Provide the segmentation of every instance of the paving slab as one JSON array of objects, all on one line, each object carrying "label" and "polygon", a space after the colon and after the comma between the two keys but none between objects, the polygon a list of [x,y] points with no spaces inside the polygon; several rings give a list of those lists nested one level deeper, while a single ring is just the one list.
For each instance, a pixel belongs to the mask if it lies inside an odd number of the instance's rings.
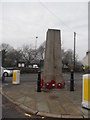
[{"label": "paving slab", "polygon": [[37,111],[30,108],[22,104],[20,104],[19,107],[25,111],[25,112],[35,114],[37,113]]},{"label": "paving slab", "polygon": [[35,106],[36,102],[34,98],[26,97],[25,101],[23,103],[25,106],[33,110],[34,112],[36,109],[36,104]]},{"label": "paving slab", "polygon": [[[59,113],[63,114],[67,113],[65,114],[71,114],[82,115],[82,113],[77,107],[73,102],[72,104],[72,100],[71,102],[70,98],[67,97],[66,94],[65,95],[63,91],[61,92],[58,91],[60,90],[56,91],[55,91],[52,93],[53,97],[56,97],[56,100],[55,98],[51,101],[57,105],[58,111]],[[54,104],[51,104],[50,102],[48,103],[52,105],[50,106],[54,106]],[[56,94],[56,92],[57,92],[57,93]],[[49,97],[50,97],[50,96],[49,95]]]},{"label": "paving slab", "polygon": [[83,116],[81,115],[61,115],[61,118],[83,118]]},{"label": "paving slab", "polygon": [[36,103],[36,107],[37,111],[44,112],[50,112],[47,102],[43,102],[45,101]]},{"label": "paving slab", "polygon": [[43,112],[38,112],[37,115],[41,116],[45,116],[55,118],[61,118],[61,115],[54,114]]},{"label": "paving slab", "polygon": [[50,110],[51,113],[54,114],[58,115],[63,114],[67,113],[66,112],[62,106],[58,101],[54,100],[53,99],[51,103],[51,99],[48,99],[48,103]]},{"label": "paving slab", "polygon": [[20,102],[18,103],[23,104],[25,100],[26,97],[24,96],[25,97],[20,97],[20,98],[16,100],[16,102]]},{"label": "paving slab", "polygon": [[12,91],[8,93],[7,96],[14,100],[14,101],[23,97],[24,95],[23,96],[20,92],[14,91]]}]

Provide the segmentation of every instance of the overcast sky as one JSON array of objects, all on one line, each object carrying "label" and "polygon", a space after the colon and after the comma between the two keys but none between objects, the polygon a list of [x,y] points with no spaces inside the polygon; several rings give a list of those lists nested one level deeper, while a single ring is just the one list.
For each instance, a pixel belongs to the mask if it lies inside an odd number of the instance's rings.
[{"label": "overcast sky", "polygon": [[85,56],[86,52],[88,49],[88,3],[78,2],[79,3],[74,2],[70,3],[63,2],[65,3],[57,2],[47,2],[49,3],[43,2],[4,2],[2,5],[2,42],[7,43],[8,43],[14,47],[14,48],[18,48],[25,44],[32,44],[33,48],[35,46],[36,36],[38,36],[37,42],[37,46],[38,48],[40,44],[46,40],[46,33],[48,29],[48,28],[55,29],[60,29],[61,31],[61,38],[62,46],[65,50],[69,49],[73,49],[73,33],[75,32],[77,33],[76,42],[76,52],[78,55],[80,60]]}]

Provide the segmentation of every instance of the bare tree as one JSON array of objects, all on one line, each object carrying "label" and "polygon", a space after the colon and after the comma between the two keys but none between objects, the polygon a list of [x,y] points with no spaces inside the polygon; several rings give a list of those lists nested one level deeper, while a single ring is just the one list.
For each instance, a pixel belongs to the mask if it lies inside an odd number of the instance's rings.
[{"label": "bare tree", "polygon": [[33,50],[31,45],[24,45],[22,49],[22,55],[23,59],[28,65],[32,63],[35,59],[35,55],[36,53],[34,49]]},{"label": "bare tree", "polygon": [[8,44],[4,43],[3,42],[0,46],[0,47],[2,54],[2,66],[5,67],[16,67],[17,66],[17,62],[22,59],[22,57],[21,50],[17,50],[13,48],[13,47]]},{"label": "bare tree", "polygon": [[23,59],[22,58],[21,50],[19,50],[13,49],[12,51],[8,52],[7,56],[8,56],[6,60],[8,61],[6,61],[8,66],[15,67],[17,66],[17,62]]},{"label": "bare tree", "polygon": [[2,54],[2,66],[6,67],[7,65],[7,63],[8,53],[13,50],[13,47],[8,44],[4,43],[3,42],[0,46],[0,47]]},{"label": "bare tree", "polygon": [[40,46],[37,51],[38,53],[39,59],[43,60],[44,58],[45,49],[45,45],[46,41],[44,41]]},{"label": "bare tree", "polygon": [[13,49],[13,47],[6,43],[2,43],[0,46],[0,47],[1,50],[6,49],[4,50],[11,51],[9,50]]},{"label": "bare tree", "polygon": [[[62,50],[62,63],[66,65],[68,65],[73,64],[74,60],[74,54],[73,50],[69,49],[66,51]],[[77,62],[78,56],[76,54],[75,59],[76,64]]]}]

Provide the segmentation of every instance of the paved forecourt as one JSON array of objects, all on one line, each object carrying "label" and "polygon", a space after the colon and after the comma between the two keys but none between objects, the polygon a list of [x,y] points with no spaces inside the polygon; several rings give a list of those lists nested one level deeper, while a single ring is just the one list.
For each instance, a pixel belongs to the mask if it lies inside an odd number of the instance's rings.
[{"label": "paved forecourt", "polygon": [[28,84],[28,81],[27,83],[23,83],[19,85],[14,85],[10,84],[6,85],[3,85],[2,94],[6,97],[12,102],[20,107],[26,111],[35,114],[43,116],[53,117],[64,118],[82,118],[84,117],[82,112],[80,111],[79,107],[74,104],[75,103],[71,101],[69,95],[68,97],[67,90],[65,89],[59,89],[49,90],[45,92],[42,89],[42,92],[37,92],[37,88],[35,83],[31,84],[33,85]]}]

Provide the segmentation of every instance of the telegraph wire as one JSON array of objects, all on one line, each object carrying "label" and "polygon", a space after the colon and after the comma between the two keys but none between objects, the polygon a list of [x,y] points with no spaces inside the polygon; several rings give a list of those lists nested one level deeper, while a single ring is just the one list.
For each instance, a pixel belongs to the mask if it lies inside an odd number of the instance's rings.
[{"label": "telegraph wire", "polygon": [[46,9],[50,12],[48,13],[50,13],[54,16],[60,21],[62,25],[69,29],[70,31],[74,32],[72,28],[71,28],[60,19],[60,17],[59,17],[52,11],[44,4],[39,0],[41,5]]},{"label": "telegraph wire", "polygon": [[[50,13],[54,16],[61,22],[62,26],[63,26],[69,29],[69,31],[70,31],[74,33],[76,31],[72,31],[74,30],[70,27],[64,22],[63,23],[63,19],[62,21],[60,17],[59,17],[51,10],[42,2],[39,0],[40,4]],[[82,35],[76,32],[77,35],[82,36]]]}]

